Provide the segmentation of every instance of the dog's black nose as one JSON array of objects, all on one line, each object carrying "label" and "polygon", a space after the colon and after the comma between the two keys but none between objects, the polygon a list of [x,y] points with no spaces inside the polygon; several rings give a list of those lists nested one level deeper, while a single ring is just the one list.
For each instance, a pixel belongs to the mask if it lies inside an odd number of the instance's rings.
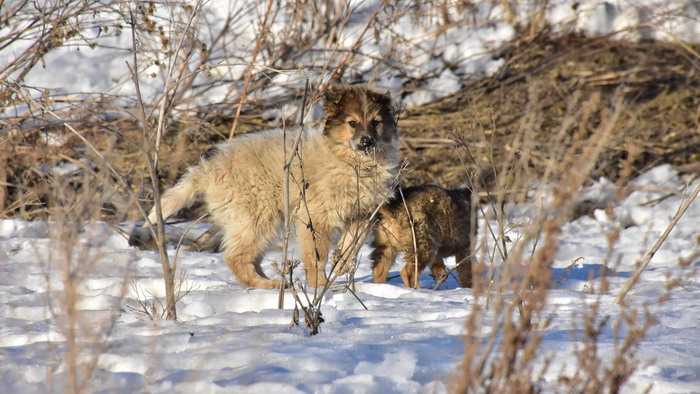
[{"label": "dog's black nose", "polygon": [[374,146],[375,141],[372,137],[365,135],[360,138],[359,145],[360,148],[365,150]]}]

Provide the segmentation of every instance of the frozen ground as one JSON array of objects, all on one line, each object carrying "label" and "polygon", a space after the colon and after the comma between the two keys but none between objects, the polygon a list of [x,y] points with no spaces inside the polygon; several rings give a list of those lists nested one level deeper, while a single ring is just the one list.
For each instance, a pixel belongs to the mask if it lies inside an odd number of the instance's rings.
[{"label": "frozen ground", "polygon": [[[187,273],[186,287],[192,290],[178,305],[179,322],[153,322],[131,308],[139,291],[162,295],[158,255],[130,248],[121,234],[105,225],[97,224],[86,228],[80,239],[94,268],[80,271],[84,279],[78,289],[80,315],[87,327],[97,330],[106,321],[115,321],[110,331],[101,338],[107,344],[98,360],[92,387],[96,391],[119,392],[277,392],[380,393],[443,392],[462,355],[464,320],[473,303],[472,290],[459,288],[453,278],[439,290],[402,288],[398,277],[387,284],[371,284],[366,258],[362,256],[357,293],[369,310],[364,310],[351,294],[335,292],[324,301],[322,333],[309,338],[302,329],[290,327],[291,310],[278,310],[276,291],[243,289],[234,279],[218,254],[182,252],[177,264]],[[61,391],[65,380],[65,334],[61,327],[65,316],[60,311],[62,289],[59,247],[49,238],[53,226],[44,222],[0,221],[0,384],[5,392],[21,393]],[[579,343],[582,305],[591,299],[586,289],[600,273],[606,251],[605,232],[613,226],[623,227],[611,261],[621,261],[611,274],[611,291],[603,296],[602,315],[618,313],[614,298],[623,282],[633,273],[635,260],[662,231],[680,202],[678,194],[648,205],[644,203],[682,189],[686,183],[668,166],[658,167],[635,180],[636,191],[615,207],[615,220],[598,210],[593,217],[583,217],[566,225],[554,269],[555,280],[550,299],[553,321],[545,333],[540,357],[555,356],[551,380],[562,367],[574,365],[573,348]],[[651,382],[655,393],[699,393],[700,385],[700,286],[695,275],[674,292],[670,301],[661,306],[655,306],[668,274],[678,273],[678,259],[698,249],[700,203],[695,203],[656,256],[629,298],[634,305],[649,303],[658,320],[641,347],[640,357],[644,362],[625,390],[638,393]],[[601,355],[611,354],[615,342],[612,328],[605,328],[599,344]],[[608,184],[602,180],[587,191],[591,198],[606,197]],[[527,221],[527,206],[512,210],[512,223]],[[87,354],[100,354],[95,344],[79,342]],[[265,257],[267,272],[280,253],[274,252]],[[124,288],[125,277],[134,280],[137,286]],[[426,273],[421,280],[425,288],[433,283]],[[294,304],[288,297],[287,308]]]}]

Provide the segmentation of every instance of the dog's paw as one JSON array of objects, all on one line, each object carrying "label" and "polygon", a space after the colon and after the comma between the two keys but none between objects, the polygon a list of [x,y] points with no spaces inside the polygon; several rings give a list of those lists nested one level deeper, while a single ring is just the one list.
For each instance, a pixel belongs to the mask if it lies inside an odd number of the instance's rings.
[{"label": "dog's paw", "polygon": [[129,236],[128,242],[130,246],[136,247],[140,249],[151,249],[154,243],[152,236],[151,231],[147,229],[142,226],[135,226],[131,232]]},{"label": "dog's paw", "polygon": [[194,240],[190,243],[185,245],[184,249],[188,251],[217,253],[222,252],[223,248],[223,235],[222,231],[214,227],[208,230],[197,239]]}]

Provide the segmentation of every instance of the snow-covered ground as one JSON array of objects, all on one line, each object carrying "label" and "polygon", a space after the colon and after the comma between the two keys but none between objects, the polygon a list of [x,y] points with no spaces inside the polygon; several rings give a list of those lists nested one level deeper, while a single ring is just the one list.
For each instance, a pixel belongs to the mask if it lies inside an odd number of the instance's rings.
[{"label": "snow-covered ground", "polygon": [[[132,248],[118,231],[100,223],[88,226],[80,237],[82,248],[91,252],[81,260],[91,268],[82,268],[78,307],[83,324],[103,334],[99,339],[105,343],[90,386],[94,392],[276,392],[379,393],[444,392],[462,356],[465,319],[474,301],[472,290],[459,288],[452,278],[438,290],[431,290],[432,279],[425,272],[420,290],[404,289],[398,277],[385,284],[372,284],[366,255],[370,249],[363,248],[356,291],[367,310],[349,293],[336,291],[326,298],[322,309],[325,322],[317,336],[307,336],[302,328],[290,327],[292,299],[287,297],[285,310],[277,310],[277,291],[241,288],[218,254],[182,252],[176,263],[187,275],[185,287],[192,291],[179,302],[179,322],[152,321],[133,309],[138,294],[163,295],[157,254]],[[654,201],[689,185],[669,166],[660,166],[634,180],[635,191],[614,207],[614,220],[601,210],[565,225],[553,272],[555,278],[549,301],[553,322],[545,332],[539,360],[555,355],[550,380],[564,367],[574,365],[573,348],[579,344],[584,305],[592,299],[587,289],[600,274],[607,252],[606,234],[617,225],[622,230],[610,261],[619,263],[610,274],[611,290],[602,296],[601,315],[618,315],[614,300],[622,284],[634,272],[636,260],[664,229],[680,202],[681,194]],[[18,393],[60,391],[66,381],[66,341],[61,307],[62,287],[59,246],[50,237],[53,227],[49,222],[0,221],[0,379],[3,392]],[[633,305],[649,304],[658,321],[644,340],[639,355],[643,362],[625,392],[639,392],[651,382],[655,393],[700,393],[700,285],[694,275],[673,292],[670,300],[659,307],[655,302],[664,291],[666,276],[679,274],[678,259],[698,250],[700,202],[695,202],[672,233],[628,297]],[[599,341],[599,353],[606,359],[615,345],[614,329],[607,325]],[[607,197],[610,184],[602,180],[588,189],[588,197]],[[94,343],[78,341],[86,361],[101,350]],[[526,205],[513,210],[512,223],[528,221]],[[277,251],[265,256],[266,271],[281,255]],[[110,330],[99,327],[113,320]],[[137,285],[125,288],[127,278]],[[700,261],[693,261],[691,270],[700,265]]]}]

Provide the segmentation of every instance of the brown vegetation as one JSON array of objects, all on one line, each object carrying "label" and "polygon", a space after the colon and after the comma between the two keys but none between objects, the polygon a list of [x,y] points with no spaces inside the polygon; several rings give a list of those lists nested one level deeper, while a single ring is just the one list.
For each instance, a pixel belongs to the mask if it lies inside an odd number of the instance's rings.
[{"label": "brown vegetation", "polygon": [[[408,185],[435,183],[445,187],[457,187],[467,184],[464,168],[482,178],[482,184],[492,186],[496,176],[483,168],[491,168],[509,155],[523,118],[530,117],[532,155],[522,166],[521,171],[541,174],[552,149],[551,136],[556,134],[566,116],[570,97],[580,95],[582,101],[595,94],[602,103],[610,102],[613,92],[620,87],[624,93],[627,111],[621,117],[626,127],[614,130],[611,143],[601,155],[591,175],[617,178],[621,172],[620,164],[631,155],[635,173],[662,162],[685,166],[700,160],[700,136],[695,129],[700,101],[700,72],[696,67],[698,48],[658,42],[635,43],[570,35],[558,37],[544,31],[532,39],[512,42],[498,54],[505,62],[503,68],[492,77],[469,82],[461,92],[437,102],[408,111],[401,116],[399,123],[402,133],[402,156],[410,162],[404,181]],[[82,142],[67,132],[60,122],[5,123],[10,133],[2,142],[8,158],[8,184],[4,215],[29,217],[45,216],[46,197],[34,188],[45,180],[37,168],[84,157]],[[141,152],[141,132],[136,122],[124,118],[105,122],[98,114],[101,108],[97,106],[72,114],[85,136],[110,157],[110,161],[129,180],[133,190],[141,193],[145,200],[152,201],[151,189],[145,176],[148,167]],[[227,139],[233,119],[203,119],[185,117],[171,122],[163,136],[160,158],[160,176],[162,185],[170,185],[207,150]],[[239,117],[237,134],[265,127],[265,122],[253,112],[244,112]],[[600,113],[594,110],[577,127],[590,133],[600,122]],[[47,144],[52,136],[59,136],[61,143]],[[288,99],[299,101],[302,92]],[[110,207],[106,204],[104,214],[109,217]]]},{"label": "brown vegetation", "polygon": [[[595,95],[601,103],[610,103],[615,92],[619,90],[624,94],[626,109],[619,126],[614,129],[611,142],[602,153],[590,176],[618,178],[622,170],[621,164],[631,155],[635,174],[660,163],[683,165],[700,161],[700,136],[696,128],[700,98],[700,70],[698,66],[698,47],[657,42],[634,43],[606,38],[588,38],[573,34],[558,37],[546,30],[531,39],[512,42],[496,55],[504,58],[504,65],[494,76],[469,83],[461,92],[432,104],[409,111],[400,123],[404,138],[402,154],[412,164],[405,180],[410,184],[436,182],[446,187],[455,187],[465,184],[465,164],[470,171],[481,175],[485,184],[493,186],[494,174],[484,173],[483,168],[491,168],[509,155],[525,118],[529,118],[531,156],[520,170],[541,175],[553,149],[560,149],[551,143],[567,116],[571,97],[578,95],[584,100]],[[590,135],[601,121],[601,113],[596,109],[583,119],[576,127]],[[572,145],[571,137],[563,141],[568,146]],[[470,150],[460,149],[463,140]]]}]

